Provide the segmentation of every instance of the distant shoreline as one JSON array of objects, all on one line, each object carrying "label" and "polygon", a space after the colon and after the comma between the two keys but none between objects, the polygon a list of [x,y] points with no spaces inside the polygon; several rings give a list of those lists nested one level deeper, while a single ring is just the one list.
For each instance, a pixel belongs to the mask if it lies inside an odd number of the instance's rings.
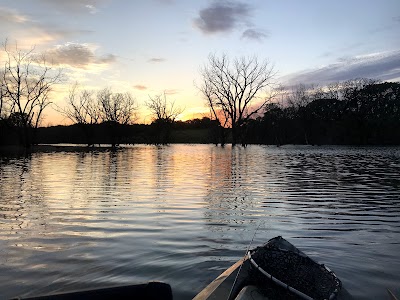
[{"label": "distant shoreline", "polygon": [[[12,145],[0,146],[0,155],[21,156],[33,153],[40,153],[63,152],[81,152],[104,151],[117,150],[131,147],[126,144],[113,148],[108,145],[97,145],[88,147],[87,145],[75,144],[62,144],[43,144],[35,145],[28,149],[21,146],[16,145]],[[298,146],[301,147],[308,147],[317,148],[321,146],[324,147],[334,146],[345,147],[400,147],[400,145],[343,145],[337,144],[315,145],[296,144],[276,145],[254,144],[249,144],[248,146],[254,145],[258,145],[278,147],[282,147],[289,146],[290,148]],[[196,143],[171,143],[167,145],[179,144],[196,145]],[[144,145],[155,146],[157,145],[151,144],[138,143],[134,145]],[[199,143],[199,145],[204,145],[204,143]],[[213,143],[207,143],[210,145],[214,145]],[[230,145],[228,142],[227,146]]]},{"label": "distant shoreline", "polygon": [[109,150],[113,148],[110,146],[96,146],[90,147],[82,145],[73,145],[75,144],[68,145],[64,144],[56,145],[41,144],[39,145],[34,145],[30,148],[25,148],[21,146],[15,145],[0,146],[0,154],[15,154],[19,155],[27,153],[44,152],[89,152],[94,150],[98,151],[99,150]]}]

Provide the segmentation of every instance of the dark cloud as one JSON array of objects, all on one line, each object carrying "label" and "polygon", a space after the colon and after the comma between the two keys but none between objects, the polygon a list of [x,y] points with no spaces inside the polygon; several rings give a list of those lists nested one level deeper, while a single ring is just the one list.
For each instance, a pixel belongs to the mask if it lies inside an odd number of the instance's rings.
[{"label": "dark cloud", "polygon": [[142,85],[138,84],[136,85],[134,85],[133,88],[139,90],[143,91],[148,89],[147,86]]},{"label": "dark cloud", "polygon": [[147,61],[153,63],[158,63],[166,61],[166,59],[164,58],[151,58]]},{"label": "dark cloud", "polygon": [[380,79],[386,81],[400,80],[400,50],[396,51],[394,51],[349,58],[341,58],[335,63],[322,68],[307,71],[299,73],[286,77],[285,80],[290,84],[296,84],[301,83],[306,84],[310,84],[314,83],[319,84],[324,84],[356,78],[363,78]]},{"label": "dark cloud", "polygon": [[210,34],[222,32],[228,32],[234,29],[238,24],[247,23],[247,20],[250,14],[251,9],[249,5],[245,3],[233,2],[227,2],[213,2],[210,6],[199,11],[199,15],[194,21],[194,25],[204,33],[206,34]]},{"label": "dark cloud", "polygon": [[94,52],[88,45],[84,44],[68,43],[69,44],[62,45],[50,50],[46,54],[47,58],[54,64],[59,65],[69,65],[73,67],[82,68],[87,68],[91,65],[98,64],[108,64],[113,62],[117,59],[114,55],[110,54],[103,56],[96,56]]},{"label": "dark cloud", "polygon": [[254,29],[246,29],[242,34],[242,38],[245,39],[260,41],[268,37],[268,34],[260,30]]}]

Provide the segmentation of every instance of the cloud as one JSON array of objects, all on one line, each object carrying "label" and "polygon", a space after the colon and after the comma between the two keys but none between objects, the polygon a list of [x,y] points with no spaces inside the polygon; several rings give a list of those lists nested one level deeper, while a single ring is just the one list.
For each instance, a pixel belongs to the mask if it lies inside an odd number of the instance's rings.
[{"label": "cloud", "polygon": [[95,6],[91,5],[85,5],[85,6],[89,11],[91,14],[95,14],[99,11],[98,10]]},{"label": "cloud", "polygon": [[374,53],[360,56],[344,58],[339,59],[334,63],[321,68],[297,73],[286,77],[284,81],[293,84],[303,83],[304,84],[310,84],[314,83],[319,84],[325,84],[357,78],[363,78],[380,79],[386,81],[393,81],[400,80],[400,50],[386,52]]},{"label": "cloud", "polygon": [[106,1],[104,0],[70,0],[66,1],[56,0],[40,0],[41,3],[52,7],[57,10],[61,12],[83,13],[87,13],[95,14],[98,10],[99,5]]},{"label": "cloud", "polygon": [[353,52],[353,53],[357,50],[361,48],[361,46],[363,46],[366,44],[363,42],[355,42],[345,45],[340,46],[342,47],[331,48],[330,51],[327,51],[321,54],[320,57],[325,57],[323,58],[332,57],[336,57],[337,53],[344,53]]},{"label": "cloud", "polygon": [[95,51],[95,47],[87,44],[68,43],[64,45],[59,45],[54,48],[47,51],[45,56],[54,63],[52,64],[61,65],[68,65],[72,67],[81,68],[86,69],[92,65],[107,64],[113,63],[117,59],[113,54],[109,54],[104,56],[96,56]]},{"label": "cloud", "polygon": [[139,84],[135,85],[134,84],[133,88],[141,91],[147,90],[148,88],[147,86]]},{"label": "cloud", "polygon": [[150,58],[148,61],[148,62],[153,63],[158,63],[166,61],[166,59],[164,58]]},{"label": "cloud", "polygon": [[28,17],[19,13],[15,10],[2,7],[0,7],[0,23],[2,26],[2,27],[10,23],[20,23],[18,24],[25,23],[28,19]]},{"label": "cloud", "polygon": [[14,43],[16,40],[19,49],[30,49],[33,45],[38,46],[48,43],[51,43],[59,39],[70,38],[71,36],[90,33],[90,31],[79,29],[67,29],[51,23],[45,23],[40,20],[34,20],[29,16],[21,13],[16,10],[0,7],[0,27],[2,30],[0,33],[0,40],[4,40],[10,37],[10,43]]},{"label": "cloud", "polygon": [[268,37],[268,34],[260,30],[254,29],[246,29],[242,34],[242,39],[246,39],[260,41]]},{"label": "cloud", "polygon": [[165,95],[174,95],[179,93],[179,90],[175,89],[167,89],[165,90],[164,91]]},{"label": "cloud", "polygon": [[172,4],[176,1],[172,0],[154,0],[155,2],[168,5],[171,4]]},{"label": "cloud", "polygon": [[210,6],[199,11],[199,15],[194,21],[194,26],[198,29],[205,34],[211,34],[225,32],[230,32],[240,24],[247,23],[248,18],[250,14],[251,9],[249,5],[245,3],[235,2],[227,2],[213,2]]}]

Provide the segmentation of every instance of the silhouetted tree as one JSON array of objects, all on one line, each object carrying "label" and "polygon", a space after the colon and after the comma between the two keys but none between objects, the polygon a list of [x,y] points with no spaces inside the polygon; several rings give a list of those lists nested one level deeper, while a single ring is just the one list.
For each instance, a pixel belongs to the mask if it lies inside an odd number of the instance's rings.
[{"label": "silhouetted tree", "polygon": [[6,101],[7,99],[6,94],[6,90],[4,80],[4,76],[0,71],[0,120],[2,120],[6,118]]},{"label": "silhouetted tree", "polygon": [[165,91],[164,93],[157,95],[153,96],[149,96],[149,100],[146,102],[146,106],[148,107],[152,114],[153,121],[152,124],[154,128],[155,134],[155,144],[168,144],[170,140],[170,137],[172,126],[176,118],[183,112],[182,108],[175,106],[175,102],[173,101],[168,102]]},{"label": "silhouetted tree", "polygon": [[108,128],[111,140],[111,144],[114,149],[117,144],[119,139],[118,132],[118,127],[121,125],[126,125],[130,124],[137,118],[136,114],[138,107],[134,98],[130,93],[113,93],[110,88],[105,88],[97,93],[97,97],[99,108],[100,119],[103,123]]},{"label": "silhouetted tree", "polygon": [[84,90],[79,91],[79,87],[77,83],[71,86],[68,96],[66,99],[66,106],[59,111],[74,123],[79,124],[98,124],[100,117],[100,111],[98,106],[94,97],[94,91]]},{"label": "silhouetted tree", "polygon": [[340,127],[337,126],[343,116],[343,112],[344,102],[336,99],[318,98],[309,103],[306,108],[308,114],[309,124],[309,130],[310,140],[312,140],[314,144],[332,144],[334,140],[339,140],[338,137],[344,133]]},{"label": "silhouetted tree", "polygon": [[267,139],[267,140],[279,146],[285,143],[284,139],[283,126],[284,111],[282,107],[279,103],[269,103],[266,107],[263,119],[264,125],[264,135],[268,135],[263,137]]},{"label": "silhouetted tree", "polygon": [[338,83],[341,93],[343,103],[344,101],[343,116],[343,122],[347,128],[350,139],[357,144],[366,144],[368,139],[368,131],[362,110],[362,102],[363,102],[361,94],[363,89],[365,89],[367,86],[376,84],[379,81],[370,79],[362,78],[357,78]]},{"label": "silhouetted tree", "polygon": [[273,81],[275,74],[273,68],[267,61],[259,62],[256,57],[247,58],[243,57],[230,60],[225,54],[218,58],[214,55],[209,55],[208,64],[202,68],[201,72],[202,78],[202,83],[200,90],[205,98],[213,116],[223,128],[230,127],[232,134],[232,146],[243,141],[244,128],[249,120],[260,112],[270,100],[274,96],[272,90],[275,85]]},{"label": "silhouetted tree", "polygon": [[9,114],[18,117],[22,127],[18,131],[22,145],[28,148],[32,143],[32,135],[31,128],[37,128],[40,123],[43,111],[51,102],[49,98],[53,85],[60,82],[61,78],[61,70],[54,70],[48,65],[44,56],[35,55],[33,48],[26,52],[19,50],[17,46],[12,52],[9,48],[6,41],[4,44],[4,50],[6,57],[2,74],[2,91],[3,95],[2,100],[5,96],[9,105]]},{"label": "silhouetted tree", "polygon": [[[275,143],[277,133],[278,131],[281,143],[304,143],[308,142],[315,144],[400,144],[400,83],[393,83],[389,82],[381,83],[377,80],[363,79],[356,79],[334,83],[322,88],[312,89],[305,86],[301,86],[287,97],[287,106],[281,106],[274,104],[269,105],[266,110],[262,121],[265,132],[264,137],[265,143]],[[301,138],[306,131],[307,139]]]},{"label": "silhouetted tree", "polygon": [[66,106],[62,108],[58,108],[58,111],[80,127],[84,133],[87,141],[88,146],[93,145],[93,124],[98,124],[100,120],[100,107],[97,102],[93,91],[85,90],[79,91],[79,87],[77,83],[76,83],[71,86],[68,96],[66,99]]},{"label": "silhouetted tree", "polygon": [[309,111],[306,107],[316,98],[316,94],[318,89],[312,85],[308,86],[304,85],[303,83],[292,88],[292,90],[287,94],[287,98],[286,100],[289,106],[293,108],[299,122],[299,126],[301,127],[305,145],[310,143],[309,138],[310,127],[312,126],[311,121],[311,117]]}]

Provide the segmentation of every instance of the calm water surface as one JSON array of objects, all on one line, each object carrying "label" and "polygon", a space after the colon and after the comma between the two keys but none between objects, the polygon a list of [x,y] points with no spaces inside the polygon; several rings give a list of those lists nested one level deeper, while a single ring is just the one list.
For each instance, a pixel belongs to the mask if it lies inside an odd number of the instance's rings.
[{"label": "calm water surface", "polygon": [[169,147],[135,146],[114,152],[104,151],[86,153],[72,152],[36,153],[24,158],[0,158],[0,299],[6,298],[155,280],[169,282],[173,287],[175,299],[190,299],[207,284],[243,255],[258,226],[253,245],[260,244],[277,235],[282,235],[310,255],[332,268],[354,296],[361,299],[387,299],[386,287],[391,289],[400,296],[400,148],[300,147],[289,146],[283,147],[251,146],[247,148],[220,148],[209,145],[174,145]]}]

